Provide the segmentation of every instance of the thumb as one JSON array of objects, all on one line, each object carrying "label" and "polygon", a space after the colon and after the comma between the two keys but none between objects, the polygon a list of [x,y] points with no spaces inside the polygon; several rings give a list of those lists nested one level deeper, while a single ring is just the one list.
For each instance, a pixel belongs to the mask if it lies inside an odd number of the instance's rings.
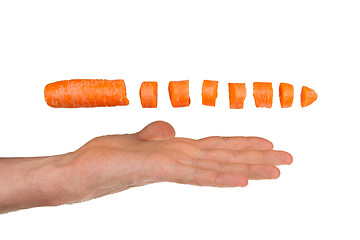
[{"label": "thumb", "polygon": [[173,127],[168,123],[163,121],[157,121],[151,123],[144,128],[139,132],[135,134],[140,140],[145,140],[143,141],[150,140],[165,140],[170,139],[175,137],[175,131]]}]

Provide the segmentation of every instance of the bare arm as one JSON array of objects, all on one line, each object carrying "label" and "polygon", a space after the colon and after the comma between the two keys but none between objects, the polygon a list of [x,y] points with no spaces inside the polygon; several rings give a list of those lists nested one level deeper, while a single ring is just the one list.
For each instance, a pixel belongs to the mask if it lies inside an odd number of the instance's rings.
[{"label": "bare arm", "polygon": [[271,142],[262,138],[230,137],[210,137],[198,140],[183,138],[175,138],[175,130],[166,122],[154,122],[139,132],[134,134],[104,136],[93,139],[74,152],[56,156],[35,158],[8,158],[0,159],[0,213],[40,206],[51,206],[84,201],[124,190],[133,187],[158,182],[173,182],[203,186],[226,187],[244,187],[248,184],[248,180],[259,179],[274,179],[279,177],[280,172],[276,165],[292,164],[292,156],[288,153],[281,151],[275,151]]},{"label": "bare arm", "polygon": [[62,155],[46,157],[20,158],[0,158],[0,213],[3,213],[20,209],[42,206],[56,205],[58,203],[65,193],[63,188],[66,187],[66,183],[63,179],[64,165],[72,159],[71,153]]}]

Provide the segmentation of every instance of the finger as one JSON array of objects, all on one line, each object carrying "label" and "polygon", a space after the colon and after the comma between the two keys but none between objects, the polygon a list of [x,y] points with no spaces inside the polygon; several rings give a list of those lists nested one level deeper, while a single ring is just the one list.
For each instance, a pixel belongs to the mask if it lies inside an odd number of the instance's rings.
[{"label": "finger", "polygon": [[235,174],[223,173],[215,171],[198,168],[187,165],[182,164],[178,164],[173,170],[177,173],[169,174],[166,180],[167,181],[185,184],[188,184],[202,186],[225,187],[244,187],[248,185],[248,180],[243,176]]},{"label": "finger", "polygon": [[288,153],[283,151],[271,150],[264,150],[260,151],[252,150],[239,151],[239,150],[215,149],[207,149],[199,151],[198,158],[224,162],[236,163],[259,164],[269,164],[278,166],[279,165],[290,165],[293,161],[292,156]]},{"label": "finger", "polygon": [[206,149],[223,149],[244,150],[269,150],[273,149],[273,144],[269,141],[263,138],[255,137],[206,137],[208,138],[199,139],[198,142],[199,146]]},{"label": "finger", "polygon": [[139,132],[135,134],[140,140],[145,140],[143,141],[150,140],[165,140],[170,139],[175,137],[175,131],[173,127],[168,123],[163,121],[155,121],[157,122],[152,122]]},{"label": "finger", "polygon": [[199,159],[201,160],[193,160],[191,166],[197,168],[205,170],[209,170],[217,172],[243,176],[250,180],[271,179],[275,179],[280,176],[280,172],[278,168],[272,165],[262,164],[253,164],[233,163],[229,163],[209,160],[205,160]]}]

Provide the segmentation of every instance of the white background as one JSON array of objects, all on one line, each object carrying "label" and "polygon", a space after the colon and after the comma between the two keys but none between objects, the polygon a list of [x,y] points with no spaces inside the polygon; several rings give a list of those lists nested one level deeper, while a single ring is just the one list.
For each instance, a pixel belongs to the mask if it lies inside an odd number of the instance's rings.
[{"label": "white background", "polygon": [[[0,216],[0,239],[280,239],[359,239],[359,173],[360,166],[359,147],[360,13],[359,1],[304,0],[300,1],[105,1],[8,1],[0,0],[0,157],[53,155],[73,151],[94,137],[106,134],[131,133],[139,130],[152,121],[163,120],[170,122],[181,137],[198,138],[215,135],[232,136],[260,136],[271,140],[277,149],[288,151],[294,156],[294,165],[281,167],[281,176],[278,180],[251,181],[246,188],[223,189],[164,183],[155,184],[129,190],[84,203],[55,207],[45,207],[19,211]],[[54,109],[47,106],[43,97],[44,86],[50,82],[74,78],[90,78],[125,79],[130,105],[125,107],[82,109]],[[173,110],[168,99],[167,85],[169,81],[190,79],[191,107]],[[253,81],[273,81],[275,99],[272,109],[255,109],[252,95]],[[159,81],[159,103],[157,109],[141,109],[138,94],[141,81]],[[245,82],[249,91],[244,110],[230,110],[228,106],[227,82]],[[201,106],[201,84],[204,79],[219,80],[219,94],[216,108]],[[280,81],[294,84],[296,97],[292,109],[281,109],[277,96]],[[315,89],[320,96],[314,104],[304,109],[300,107],[299,95],[302,84]]]}]

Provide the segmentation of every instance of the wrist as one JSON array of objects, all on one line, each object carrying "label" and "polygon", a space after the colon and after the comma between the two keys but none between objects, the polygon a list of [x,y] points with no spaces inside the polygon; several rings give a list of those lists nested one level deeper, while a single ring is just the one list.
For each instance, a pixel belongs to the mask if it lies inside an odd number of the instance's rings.
[{"label": "wrist", "polygon": [[71,185],[68,183],[71,181],[67,175],[67,165],[69,165],[73,157],[71,153],[61,155],[46,157],[22,158],[18,158],[0,159],[0,213],[33,207],[58,205],[66,203],[74,197],[71,193]]},{"label": "wrist", "polygon": [[60,155],[47,157],[44,160],[42,165],[33,171],[29,175],[29,182],[33,187],[32,192],[37,195],[33,198],[38,200],[38,206],[55,206],[73,202],[77,201],[77,196],[78,192],[76,191],[75,186],[73,179],[73,176],[71,176],[71,166],[74,161],[74,153],[69,153]]}]

